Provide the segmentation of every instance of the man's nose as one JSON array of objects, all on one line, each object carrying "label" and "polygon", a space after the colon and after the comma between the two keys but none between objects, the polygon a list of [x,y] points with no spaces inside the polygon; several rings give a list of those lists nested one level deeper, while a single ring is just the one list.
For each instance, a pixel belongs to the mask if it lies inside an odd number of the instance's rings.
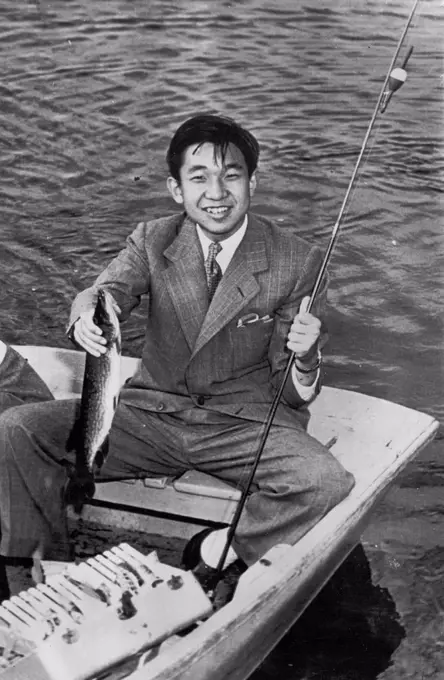
[{"label": "man's nose", "polygon": [[211,179],[208,186],[206,191],[207,197],[213,200],[219,200],[223,198],[227,195],[227,191],[224,182],[222,178],[218,178],[214,177],[216,178]]}]

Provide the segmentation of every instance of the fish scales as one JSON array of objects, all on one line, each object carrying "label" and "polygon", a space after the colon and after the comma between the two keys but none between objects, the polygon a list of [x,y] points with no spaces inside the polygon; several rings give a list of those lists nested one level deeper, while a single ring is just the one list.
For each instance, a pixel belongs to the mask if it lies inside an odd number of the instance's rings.
[{"label": "fish scales", "polygon": [[86,358],[84,379],[81,403],[80,421],[82,425],[83,435],[83,449],[88,469],[92,472],[97,455],[104,445],[109,433],[117,404],[118,395],[120,390],[120,344],[112,340],[108,340],[111,344],[108,348],[106,353],[98,357],[88,354]]}]

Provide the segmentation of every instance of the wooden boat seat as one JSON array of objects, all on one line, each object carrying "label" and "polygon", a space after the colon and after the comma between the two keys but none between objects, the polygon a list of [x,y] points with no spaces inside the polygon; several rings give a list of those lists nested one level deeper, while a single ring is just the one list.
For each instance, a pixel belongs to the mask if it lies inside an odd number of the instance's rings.
[{"label": "wooden boat seat", "polygon": [[191,470],[177,478],[148,478],[136,480],[97,483],[96,488],[95,502],[122,505],[134,511],[160,514],[190,521],[196,520],[211,524],[228,524],[235,510],[236,503],[240,497],[240,491],[213,477],[195,470]]}]

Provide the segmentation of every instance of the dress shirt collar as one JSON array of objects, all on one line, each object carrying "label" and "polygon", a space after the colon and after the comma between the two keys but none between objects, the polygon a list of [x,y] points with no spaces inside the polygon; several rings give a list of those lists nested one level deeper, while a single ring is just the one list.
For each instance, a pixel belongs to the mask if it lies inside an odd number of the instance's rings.
[{"label": "dress shirt collar", "polygon": [[[248,224],[248,215],[246,215],[243,223],[239,229],[231,236],[220,242],[222,249],[216,257],[218,263],[223,273],[225,272],[236,250],[240,244],[245,234]],[[196,224],[197,233],[200,241],[205,261],[208,256],[209,247],[212,241],[208,237],[200,226],[201,225]]]}]

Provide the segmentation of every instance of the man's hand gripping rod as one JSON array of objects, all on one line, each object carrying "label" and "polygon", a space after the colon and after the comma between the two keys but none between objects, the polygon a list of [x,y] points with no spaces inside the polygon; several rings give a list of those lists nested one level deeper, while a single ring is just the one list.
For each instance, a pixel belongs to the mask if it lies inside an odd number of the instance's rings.
[{"label": "man's hand gripping rod", "polygon": [[[384,112],[394,92],[402,86],[406,79],[405,68],[414,48],[410,48],[401,68],[393,69],[417,7],[419,0],[415,0],[414,4],[400,38],[385,79],[363,142],[331,236],[330,241],[316,279],[307,309],[307,313],[311,311],[322,282],[336,242],[343,217],[351,195],[366,148],[378,114]],[[287,380],[289,376],[295,357],[295,353],[291,351],[284,373],[283,377],[269,410],[255,458],[228,531],[225,545],[217,566],[217,581],[220,578],[228,552],[232,542],[258,466]]]}]

